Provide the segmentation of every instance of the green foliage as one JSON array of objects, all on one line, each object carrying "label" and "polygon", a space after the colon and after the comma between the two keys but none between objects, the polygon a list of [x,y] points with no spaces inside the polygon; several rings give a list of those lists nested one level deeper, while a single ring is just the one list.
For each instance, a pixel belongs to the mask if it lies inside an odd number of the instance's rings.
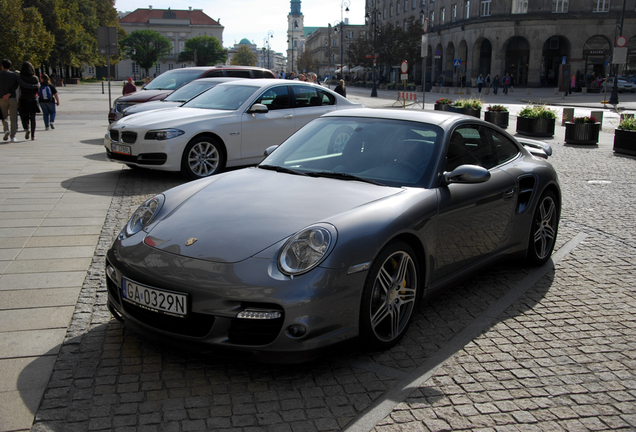
[{"label": "green foliage", "polygon": [[256,55],[253,53],[247,45],[241,45],[236,53],[232,59],[231,64],[234,65],[252,66],[256,65],[257,59]]},{"label": "green foliage", "polygon": [[17,68],[25,61],[29,61],[36,65],[46,60],[53,47],[53,37],[44,26],[43,18],[37,8],[31,6],[23,8],[22,0],[0,0],[0,10],[2,10],[2,21],[4,22],[3,31],[0,31],[0,58],[6,58],[12,61],[13,65]]},{"label": "green foliage", "polygon": [[453,104],[452,100],[451,100],[447,98],[440,98],[434,103],[438,104],[442,104],[451,105]]},{"label": "green foliage", "polygon": [[[192,38],[186,41],[184,50],[179,54],[178,61],[180,62],[195,61],[196,66],[207,66],[225,62],[227,58],[226,50],[224,50],[220,43],[215,37],[202,35]],[[196,62],[195,59],[195,51],[196,53]]]},{"label": "green foliage", "polygon": [[149,73],[149,69],[161,58],[166,56],[171,53],[173,48],[171,42],[159,33],[153,30],[138,30],[133,32],[120,42],[126,51],[126,55],[139,65],[139,66],[145,70],[147,76]]},{"label": "green foliage", "polygon": [[468,98],[470,99],[459,99],[452,104],[453,107],[460,108],[469,108],[473,109],[478,110],[482,108],[482,101],[478,99],[472,98]]},{"label": "green foliage", "polygon": [[487,107],[487,111],[503,112],[507,112],[508,110],[505,106],[501,105],[491,105]]},{"label": "green foliage", "polygon": [[518,116],[521,117],[532,118],[555,119],[557,114],[553,111],[543,105],[530,105],[525,107],[519,112]]},{"label": "green foliage", "polygon": [[572,119],[572,123],[580,124],[591,123],[597,123],[597,119],[595,117],[591,116],[585,116],[581,117],[575,117]]},{"label": "green foliage", "polygon": [[297,60],[297,67],[296,65],[298,71],[318,71],[318,62],[311,54],[308,50],[305,50],[299,57]]},{"label": "green foliage", "polygon": [[621,118],[618,129],[632,131],[636,131],[636,117],[632,116],[621,116]]}]

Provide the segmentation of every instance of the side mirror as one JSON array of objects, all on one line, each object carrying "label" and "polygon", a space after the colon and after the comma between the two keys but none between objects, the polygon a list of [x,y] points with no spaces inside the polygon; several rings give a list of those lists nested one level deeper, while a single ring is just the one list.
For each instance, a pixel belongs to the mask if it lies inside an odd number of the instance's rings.
[{"label": "side mirror", "polygon": [[266,157],[270,155],[273,151],[277,149],[279,145],[275,145],[268,147],[264,152],[264,156]]},{"label": "side mirror", "polygon": [[444,184],[461,183],[465,183],[469,184],[486,182],[491,176],[490,172],[486,169],[480,166],[472,165],[461,165],[451,172],[444,172]]},{"label": "side mirror", "polygon": [[269,111],[267,106],[263,104],[257,103],[253,105],[252,105],[248,111],[247,112],[251,114],[263,113],[267,113]]}]

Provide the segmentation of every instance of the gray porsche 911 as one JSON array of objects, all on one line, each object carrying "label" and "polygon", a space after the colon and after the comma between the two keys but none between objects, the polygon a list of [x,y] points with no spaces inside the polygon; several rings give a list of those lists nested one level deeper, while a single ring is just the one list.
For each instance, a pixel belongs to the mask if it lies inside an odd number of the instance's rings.
[{"label": "gray porsche 911", "polygon": [[556,172],[546,160],[553,150],[546,144],[530,140],[517,140],[498,127],[475,118],[448,113],[395,110],[351,109],[331,113],[309,123],[277,148],[268,149],[266,158],[257,166],[187,183],[151,198],[136,211],[108,252],[106,266],[109,308],[114,316],[137,331],[190,344],[202,343],[215,350],[236,352],[262,361],[289,362],[307,360],[341,343],[358,340],[369,350],[387,350],[402,339],[423,296],[450,285],[474,271],[503,258],[524,259],[537,266],[548,260],[554,248],[560,215],[561,194]]}]

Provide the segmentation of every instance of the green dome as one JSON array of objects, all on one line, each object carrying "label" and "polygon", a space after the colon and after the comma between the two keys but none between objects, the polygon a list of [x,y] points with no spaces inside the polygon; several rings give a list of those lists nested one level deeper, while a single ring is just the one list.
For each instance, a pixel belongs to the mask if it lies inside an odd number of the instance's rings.
[{"label": "green dome", "polygon": [[252,43],[247,38],[243,38],[239,43],[239,45],[251,45]]}]

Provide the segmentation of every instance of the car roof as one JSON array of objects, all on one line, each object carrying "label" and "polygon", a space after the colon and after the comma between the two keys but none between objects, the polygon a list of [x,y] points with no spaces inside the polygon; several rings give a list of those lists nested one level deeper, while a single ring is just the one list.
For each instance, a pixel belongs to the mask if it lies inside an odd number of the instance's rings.
[{"label": "car roof", "polygon": [[423,111],[388,109],[364,108],[353,108],[351,109],[336,111],[323,115],[323,117],[358,117],[387,119],[412,121],[437,125],[446,129],[456,123],[468,120],[473,120],[478,123],[485,123],[478,118],[460,114],[440,111],[421,110]]},{"label": "car roof", "polygon": [[[333,93],[333,91],[322,86],[310,82],[300,81],[293,81],[275,78],[265,78],[253,80],[245,79],[239,85],[244,85],[256,87],[266,87],[272,85],[298,85],[311,86],[319,88],[325,90],[327,90]],[[233,82],[231,83],[223,83],[218,85],[232,85],[237,83]]]},{"label": "car roof", "polygon": [[202,78],[199,78],[194,80],[189,83],[185,84],[184,86],[192,83],[201,82],[209,82],[213,83],[217,82],[220,83],[239,80],[247,80],[247,78],[233,77],[206,77]]}]

